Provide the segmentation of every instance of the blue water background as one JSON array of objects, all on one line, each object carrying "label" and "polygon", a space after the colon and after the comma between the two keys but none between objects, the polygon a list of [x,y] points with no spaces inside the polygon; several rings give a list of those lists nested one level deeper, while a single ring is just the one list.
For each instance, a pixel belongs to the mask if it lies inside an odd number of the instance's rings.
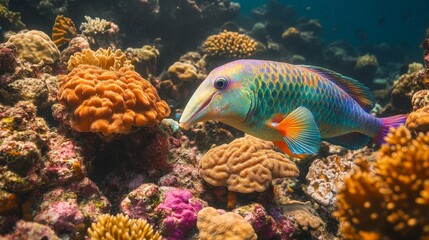
[{"label": "blue water background", "polygon": [[[429,26],[429,0],[338,0],[281,0],[282,3],[293,6],[297,11],[297,17],[316,18],[320,20],[324,30],[323,40],[326,43],[342,39],[347,41],[358,47],[373,44],[377,44],[386,43],[390,45],[396,45],[405,48],[412,60],[422,62],[422,52],[420,45],[425,35],[426,30]],[[261,6],[266,2],[261,0],[243,0],[239,1],[243,15],[251,15],[251,9],[255,7]],[[367,38],[362,39],[363,35]]]}]

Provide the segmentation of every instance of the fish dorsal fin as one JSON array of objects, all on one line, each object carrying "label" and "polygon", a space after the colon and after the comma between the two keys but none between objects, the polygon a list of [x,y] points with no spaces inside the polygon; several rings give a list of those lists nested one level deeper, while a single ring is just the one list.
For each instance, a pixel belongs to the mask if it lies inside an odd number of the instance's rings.
[{"label": "fish dorsal fin", "polygon": [[349,77],[340,74],[331,70],[320,67],[307,65],[299,65],[310,70],[326,78],[334,83],[346,92],[368,113],[374,106],[374,98],[369,88],[364,85],[358,81]]}]

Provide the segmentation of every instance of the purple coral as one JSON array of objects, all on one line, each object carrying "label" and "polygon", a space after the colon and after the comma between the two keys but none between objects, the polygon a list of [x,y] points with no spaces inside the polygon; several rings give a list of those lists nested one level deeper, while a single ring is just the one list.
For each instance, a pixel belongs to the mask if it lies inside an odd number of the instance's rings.
[{"label": "purple coral", "polygon": [[163,203],[159,204],[155,211],[160,213],[167,217],[163,220],[162,225],[164,228],[164,233],[167,237],[167,239],[172,240],[185,239],[186,235],[196,226],[197,217],[197,213],[202,209],[205,203],[193,197],[193,195],[189,191],[183,190],[175,189],[166,193],[165,199]]},{"label": "purple coral", "polygon": [[246,221],[250,223],[258,236],[259,239],[281,239],[285,240],[292,239],[293,234],[299,229],[293,223],[283,216],[281,211],[279,209],[272,207],[267,211],[262,205],[256,203],[249,205],[243,206],[238,208],[233,211],[241,215]]}]

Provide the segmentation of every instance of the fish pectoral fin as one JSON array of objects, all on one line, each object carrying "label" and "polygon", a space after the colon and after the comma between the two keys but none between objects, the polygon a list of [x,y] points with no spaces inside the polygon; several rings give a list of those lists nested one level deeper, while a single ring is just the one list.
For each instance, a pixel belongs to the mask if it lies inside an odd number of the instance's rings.
[{"label": "fish pectoral fin", "polygon": [[319,130],[315,121],[313,115],[310,110],[305,107],[300,106],[293,111],[284,119],[279,123],[276,126],[277,131],[282,135],[285,143],[292,154],[297,156],[309,154],[317,154],[320,148],[321,138]]}]

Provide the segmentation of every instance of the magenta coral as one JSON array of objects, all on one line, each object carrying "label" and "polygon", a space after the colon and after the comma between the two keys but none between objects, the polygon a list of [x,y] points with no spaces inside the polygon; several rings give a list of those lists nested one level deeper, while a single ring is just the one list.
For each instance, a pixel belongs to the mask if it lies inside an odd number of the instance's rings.
[{"label": "magenta coral", "polygon": [[185,239],[186,235],[196,226],[197,218],[197,213],[203,208],[205,204],[197,199],[194,198],[192,194],[189,191],[176,189],[170,191],[166,193],[166,197],[163,203],[159,204],[155,211],[167,216],[166,217],[162,224],[165,228],[163,232],[167,237],[167,239],[172,240]]}]

